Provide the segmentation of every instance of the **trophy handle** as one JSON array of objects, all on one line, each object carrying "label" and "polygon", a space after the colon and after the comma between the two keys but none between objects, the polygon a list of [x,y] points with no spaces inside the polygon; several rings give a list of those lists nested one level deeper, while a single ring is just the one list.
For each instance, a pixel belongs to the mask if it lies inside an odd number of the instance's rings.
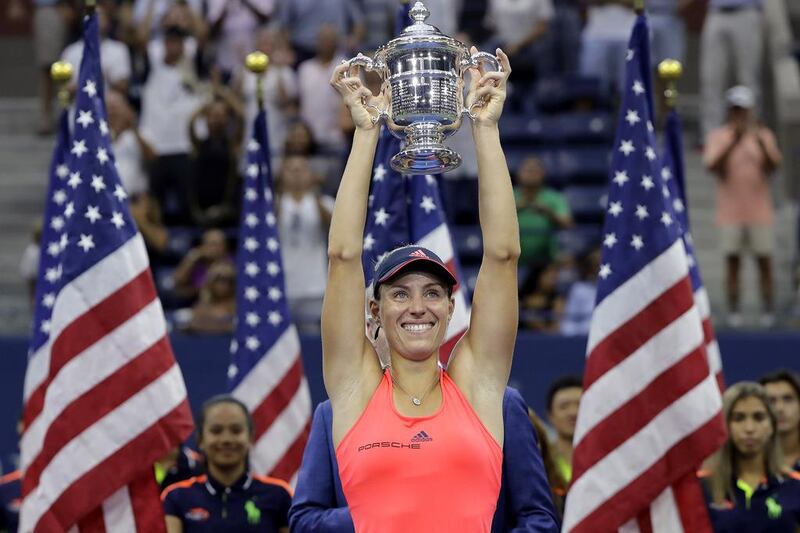
[{"label": "trophy handle", "polygon": [[[490,67],[490,71],[502,72],[502,67],[497,58],[493,55],[487,52],[477,52],[462,61],[462,66],[464,69],[473,67],[477,67],[482,63],[488,63]],[[478,107],[480,107],[485,103],[482,98],[472,103],[468,109],[464,109],[463,113],[467,115],[470,119],[475,120],[477,117],[473,110]]]},{"label": "trophy handle", "polygon": [[[342,64],[346,64],[349,68],[343,74],[346,78],[351,76],[351,69],[356,66],[360,66],[365,68],[368,71],[376,70],[380,73],[384,65],[379,61],[374,61],[370,58],[362,53],[358,53],[355,57],[348,60],[344,60]],[[364,98],[362,101],[367,108],[376,111],[377,115],[372,117],[373,125],[383,119],[388,119],[389,115],[386,109],[381,109],[377,106],[373,104],[369,104]]]}]

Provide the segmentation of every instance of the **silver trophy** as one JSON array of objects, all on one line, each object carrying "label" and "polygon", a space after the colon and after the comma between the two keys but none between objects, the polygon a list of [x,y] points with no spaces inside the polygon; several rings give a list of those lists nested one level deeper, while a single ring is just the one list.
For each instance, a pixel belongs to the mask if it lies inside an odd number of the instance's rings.
[{"label": "silver trophy", "polygon": [[371,106],[379,112],[372,120],[376,123],[383,118],[394,135],[406,141],[404,148],[390,160],[392,168],[401,173],[422,174],[442,173],[458,167],[462,156],[443,144],[444,139],[459,128],[463,115],[474,118],[473,109],[483,103],[477,100],[468,110],[464,107],[463,75],[468,68],[487,62],[492,70],[501,70],[496,57],[486,52],[471,54],[465,44],[444,34],[438,28],[424,23],[430,13],[422,2],[416,2],[409,14],[414,23],[404,29],[399,36],[378,49],[373,59],[361,54],[345,62],[349,67],[360,66],[377,72],[385,83],[388,79],[391,97],[388,110]]}]

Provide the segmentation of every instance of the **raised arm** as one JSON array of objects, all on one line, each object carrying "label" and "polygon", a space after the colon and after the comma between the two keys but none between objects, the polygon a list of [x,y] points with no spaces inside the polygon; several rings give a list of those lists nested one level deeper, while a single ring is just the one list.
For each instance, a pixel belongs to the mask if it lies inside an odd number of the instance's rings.
[{"label": "raised arm", "polygon": [[331,83],[340,94],[350,111],[356,127],[352,147],[337,194],[331,221],[328,249],[329,265],[327,282],[322,311],[323,376],[328,395],[336,412],[338,402],[352,396],[366,375],[380,376],[380,369],[374,350],[365,335],[365,315],[364,311],[365,281],[361,258],[371,170],[379,135],[379,127],[372,123],[372,116],[361,100],[368,99],[374,104],[380,103],[362,83],[359,77],[342,77],[348,67],[341,65],[335,69]]},{"label": "raised arm", "polygon": [[473,135],[476,146],[479,180],[479,212],[483,243],[483,257],[474,292],[469,330],[457,348],[452,375],[469,391],[489,391],[494,396],[503,394],[510,370],[517,329],[518,315],[517,262],[520,253],[519,232],[511,180],[500,141],[497,123],[502,111],[510,68],[507,56],[498,49],[498,55],[503,71],[480,74],[473,69],[469,102],[476,98],[483,98],[485,102],[477,111],[477,116],[473,123]]}]

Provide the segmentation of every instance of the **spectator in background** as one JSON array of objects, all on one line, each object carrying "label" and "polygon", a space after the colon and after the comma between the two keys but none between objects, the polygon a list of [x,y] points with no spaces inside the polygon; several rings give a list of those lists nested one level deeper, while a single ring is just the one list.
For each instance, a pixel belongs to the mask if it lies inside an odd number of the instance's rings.
[{"label": "spectator in background", "polygon": [[529,93],[530,85],[537,76],[553,73],[552,57],[543,47],[550,23],[554,15],[552,0],[489,0],[487,12],[486,25],[493,31],[488,48],[492,53],[499,47],[505,51],[514,66],[514,76],[511,83],[522,90],[522,99]]},{"label": "spectator in background", "polygon": [[230,261],[229,253],[225,235],[220,229],[210,229],[203,234],[201,244],[188,252],[176,269],[173,275],[176,293],[179,297],[191,299],[195,298],[205,284],[210,266],[219,261]]},{"label": "spectator in background", "polygon": [[542,456],[543,463],[549,484],[554,505],[560,519],[563,515],[568,485],[559,473],[553,454],[553,448],[543,422],[532,408],[528,408],[529,417],[536,433],[538,446]]},{"label": "spectator in background", "polygon": [[395,0],[362,0],[364,19],[363,23],[364,33],[363,39],[361,45],[364,49],[359,51],[367,52],[376,50],[385,44],[394,37],[396,15],[400,3]]},{"label": "spectator in background", "polygon": [[320,193],[319,179],[313,172],[307,158],[300,156],[287,156],[283,161],[276,189],[278,193],[276,199],[276,206],[285,274],[287,298],[293,319],[300,330],[307,332],[319,332],[319,324],[327,274],[327,236],[332,214],[334,201],[332,197]]},{"label": "spectator in background", "polygon": [[163,262],[169,252],[170,236],[168,228],[164,225],[160,207],[155,199],[148,192],[144,192],[129,199],[129,203],[131,214],[139,230],[143,237],[151,264],[157,264]]},{"label": "spectator in background", "polygon": [[[298,93],[297,77],[292,67],[294,55],[287,42],[273,29],[261,28],[256,34],[256,49],[268,55],[269,59],[269,66],[263,77],[263,95],[265,108],[267,112],[267,123],[271,154],[278,155],[283,148],[290,119],[296,112]],[[244,68],[234,80],[234,88],[244,102],[245,116],[246,139],[252,138],[252,125],[258,109],[256,92],[257,76]]]},{"label": "spectator in background", "polygon": [[680,15],[680,11],[696,0],[645,0],[645,6],[650,27],[652,66],[656,67],[662,61],[666,59],[674,59],[684,63],[686,45],[686,26]]},{"label": "spectator in background", "polygon": [[[39,111],[39,124],[37,132],[41,135],[47,135],[53,132],[53,114],[52,105],[55,94],[55,86],[50,74],[51,64],[57,60],[62,49],[67,41],[69,28],[75,18],[75,14],[69,2],[58,0],[33,0],[34,11],[33,16],[33,34],[34,60],[38,75]],[[9,0],[4,11],[8,21],[13,24],[21,24],[26,18],[27,3],[23,0]],[[79,64],[73,64],[73,68],[77,71]]]},{"label": "spectator in background", "polygon": [[194,59],[197,49],[197,40],[188,36],[180,26],[169,26],[165,31],[163,38],[157,38],[150,41],[147,47],[150,70],[142,92],[142,107],[140,128],[142,136],[151,145],[157,156],[150,168],[150,190],[164,210],[168,223],[187,223],[191,220],[187,192],[191,190],[192,167],[189,156],[190,142],[188,127],[190,117],[200,104]]},{"label": "spectator in background", "polygon": [[560,192],[545,186],[545,169],[537,158],[529,157],[522,161],[516,175],[515,197],[519,222],[521,247],[520,265],[535,266],[547,264],[555,258],[557,251],[556,231],[572,227],[572,220],[566,199]]},{"label": "spectator in background", "polygon": [[706,494],[710,519],[715,531],[735,533],[770,532],[795,532],[800,526],[800,481],[784,471],[782,455],[776,429],[776,416],[770,406],[768,397],[763,387],[755,382],[740,382],[728,388],[723,395],[723,413],[727,426],[728,440],[709,460],[710,471],[701,473]]},{"label": "spectator in background", "polygon": [[[351,51],[357,49],[364,36],[363,11],[357,0],[293,0],[282,2],[282,8],[279,15],[280,26],[290,41],[297,54],[297,62],[301,63],[319,53],[318,44],[320,34],[324,26],[331,26],[334,34],[338,36],[348,36],[346,48]],[[319,84],[316,88],[321,88],[323,84]],[[328,75],[331,69],[327,70]]]},{"label": "spectator in background", "polygon": [[525,281],[521,290],[520,313],[520,324],[522,328],[545,332],[558,332],[560,328],[560,321],[564,308],[564,299],[558,290],[558,265],[554,262],[532,270]]},{"label": "spectator in background", "polygon": [[0,477],[0,531],[7,533],[16,533],[18,529],[19,515],[22,503],[22,472],[19,470],[15,470]]},{"label": "spectator in background", "polygon": [[153,37],[160,37],[168,26],[179,26],[188,34],[193,34],[197,38],[204,38],[206,30],[200,17],[203,7],[203,0],[133,0],[133,22],[137,26],[140,40],[146,44]]},{"label": "spectator in background", "polygon": [[596,297],[598,272],[601,254],[600,248],[596,247],[583,256],[579,261],[580,279],[572,284],[568,293],[563,315],[560,332],[565,335],[585,335],[589,333]]},{"label": "spectator in background", "polygon": [[155,160],[155,153],[150,145],[141,135],[137,127],[137,117],[124,95],[114,90],[106,91],[106,105],[108,116],[108,123],[112,140],[112,146],[117,168],[122,184],[126,191],[131,197],[140,195],[148,190],[147,176],[145,169],[145,162]]},{"label": "spectator in background", "polygon": [[741,254],[748,249],[757,257],[763,311],[760,322],[763,327],[772,327],[775,321],[774,314],[772,267],[771,259],[774,245],[774,214],[769,175],[780,165],[782,157],[774,135],[767,127],[757,122],[753,110],[755,98],[749,87],[737,86],[727,91],[728,117],[724,125],[712,131],[707,138],[703,157],[705,166],[717,176],[717,208],[716,221],[720,229],[721,248],[726,260],[727,303],[729,308],[728,324],[731,328],[743,325],[739,305],[739,278]]},{"label": "spectator in background", "polygon": [[701,134],[706,137],[725,120],[723,93],[727,84],[730,71],[734,73],[734,84],[748,87],[754,96],[754,105],[758,100],[762,72],[763,32],[762,0],[710,0],[709,6],[702,32],[700,47],[700,83],[702,99]]},{"label": "spectator in background", "polygon": [[198,300],[192,307],[191,319],[185,327],[186,331],[199,334],[221,335],[234,333],[236,310],[236,270],[229,260],[223,259],[215,262],[208,268],[204,283],[200,291]]},{"label": "spectator in background", "polygon": [[204,460],[203,456],[188,446],[184,445],[172,449],[169,453],[157,461],[154,466],[156,481],[162,491],[173,484],[202,474],[204,470]]},{"label": "spectator in background", "polygon": [[242,69],[244,61],[246,55],[253,51],[256,43],[256,36],[259,27],[267,22],[272,14],[275,0],[206,0],[207,20],[210,26],[210,38],[214,40],[216,45],[216,57],[215,66],[221,70],[223,80],[227,82]]},{"label": "spectator in background", "polygon": [[334,89],[328,86],[331,70],[345,58],[338,54],[339,36],[335,25],[325,24],[320,27],[316,44],[316,55],[300,64],[298,71],[298,79],[300,106],[300,117],[310,126],[315,140],[323,149],[336,154],[344,147],[344,136],[340,126],[339,118],[342,105],[341,101]]},{"label": "spectator in background", "polygon": [[198,445],[205,457],[207,467],[205,475],[170,486],[162,493],[167,533],[177,533],[198,531],[212,531],[216,533],[255,531],[274,533],[289,533],[288,513],[292,497],[292,488],[284,481],[255,474],[250,471],[248,456],[253,444],[254,430],[252,418],[245,404],[229,395],[217,395],[204,402],[198,422]]},{"label": "spectator in background", "polygon": [[554,16],[551,25],[551,31],[553,46],[552,52],[557,72],[568,74],[573,74],[579,71],[581,31],[583,24],[581,16],[581,0],[556,0]]},{"label": "spectator in background", "polygon": [[[100,46],[101,68],[107,89],[113,89],[127,96],[131,73],[131,59],[129,51],[125,44],[109,37],[110,24],[107,11],[99,5],[96,10],[98,18],[98,28],[101,42]],[[73,67],[72,90],[75,90],[80,65],[83,54],[84,44],[82,37],[64,49],[61,55],[61,60],[69,62]]]},{"label": "spectator in background", "polygon": [[763,376],[758,382],[764,387],[777,420],[777,431],[784,457],[784,465],[800,474],[800,378],[797,373],[784,369]]},{"label": "spectator in background", "polygon": [[618,94],[624,86],[626,55],[631,29],[635,21],[635,15],[632,9],[633,0],[586,0],[587,10],[587,21],[582,34],[580,69],[581,75],[599,78],[606,88],[613,88]]},{"label": "spectator in background", "polygon": [[564,376],[557,379],[551,384],[546,397],[548,412],[548,418],[556,434],[556,439],[553,445],[553,458],[560,480],[555,483],[551,480],[551,486],[568,487],[572,477],[573,441],[583,387],[582,379],[577,376]]},{"label": "spectator in background", "polygon": [[[193,174],[191,196],[191,202],[194,221],[203,226],[223,226],[234,225],[238,219],[235,207],[238,196],[239,179],[237,169],[240,158],[243,135],[243,111],[240,103],[226,87],[215,86],[213,99],[194,113],[189,122],[188,128],[192,146]],[[202,118],[206,135],[198,134],[198,122]]]},{"label": "spectator in background", "polygon": [[29,301],[31,305],[31,310],[35,308],[35,301],[36,283],[38,275],[41,249],[41,245],[42,223],[39,221],[34,224],[31,235],[31,239],[26,246],[21,257],[19,269],[21,276],[25,282],[28,290]]}]

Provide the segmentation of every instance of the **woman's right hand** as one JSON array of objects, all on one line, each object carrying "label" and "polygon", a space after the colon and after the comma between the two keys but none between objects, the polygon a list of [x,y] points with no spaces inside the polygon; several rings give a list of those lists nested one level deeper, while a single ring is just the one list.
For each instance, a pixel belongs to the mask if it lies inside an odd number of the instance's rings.
[{"label": "woman's right hand", "polygon": [[386,109],[388,99],[386,93],[385,87],[377,97],[364,85],[359,75],[361,67],[352,67],[352,75],[347,76],[350,67],[343,63],[335,68],[330,84],[338,91],[349,110],[353,121],[357,129],[369,130],[377,126],[377,122],[372,119],[379,116],[378,111],[373,106],[382,109]]}]

